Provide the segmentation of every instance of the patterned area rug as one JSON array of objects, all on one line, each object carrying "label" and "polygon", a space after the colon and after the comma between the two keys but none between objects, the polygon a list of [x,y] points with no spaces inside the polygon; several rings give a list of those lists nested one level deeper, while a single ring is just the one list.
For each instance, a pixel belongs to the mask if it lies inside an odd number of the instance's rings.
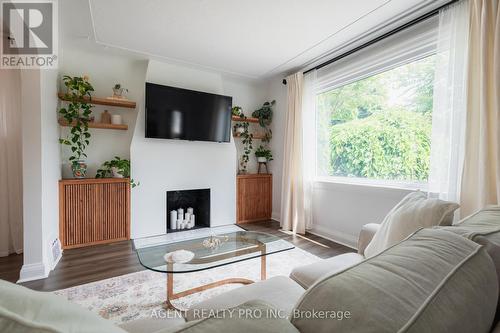
[{"label": "patterned area rug", "polygon": [[[69,300],[82,306],[117,324],[145,317],[151,317],[152,312],[163,309],[162,303],[166,296],[166,274],[146,270],[57,291],[53,293],[63,296]],[[219,280],[232,277],[248,278],[255,281],[260,279],[260,257],[242,262],[198,272],[174,275],[174,287],[176,292],[206,284]],[[280,275],[288,276],[294,267],[309,264],[321,259],[301,249],[296,248],[291,250],[270,255],[267,258],[267,278]],[[176,300],[171,302],[180,309],[186,309],[190,306],[231,289],[242,287],[235,284],[222,286]]]}]

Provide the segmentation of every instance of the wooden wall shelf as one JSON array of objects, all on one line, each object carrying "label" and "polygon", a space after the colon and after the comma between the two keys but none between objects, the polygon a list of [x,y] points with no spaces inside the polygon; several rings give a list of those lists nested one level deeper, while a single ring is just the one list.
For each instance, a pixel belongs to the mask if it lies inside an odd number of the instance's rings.
[{"label": "wooden wall shelf", "polygon": [[[263,134],[254,134],[253,137],[253,139],[257,140],[261,140],[264,139],[265,135]],[[241,138],[241,134],[237,133],[235,133],[232,135],[236,138]]]},{"label": "wooden wall shelf", "polygon": [[[136,102],[128,100],[121,100],[104,98],[92,97],[91,99],[87,98],[83,99],[88,103],[98,105],[113,106],[127,108],[135,109],[136,107]],[[69,99],[65,97],[65,93],[58,93],[58,95],[59,99],[65,101],[69,101]]]},{"label": "wooden wall shelf", "polygon": [[245,120],[243,119],[238,116],[234,116],[233,114],[232,119],[232,121],[238,122],[242,122],[246,121],[250,123],[258,123],[260,119],[256,118],[249,117]]},{"label": "wooden wall shelf", "polygon": [[[88,127],[91,128],[105,129],[120,130],[128,130],[128,125],[124,124],[119,125],[113,124],[99,123],[93,122],[89,122]],[[72,126],[64,119],[59,119],[58,121],[61,126]]]}]

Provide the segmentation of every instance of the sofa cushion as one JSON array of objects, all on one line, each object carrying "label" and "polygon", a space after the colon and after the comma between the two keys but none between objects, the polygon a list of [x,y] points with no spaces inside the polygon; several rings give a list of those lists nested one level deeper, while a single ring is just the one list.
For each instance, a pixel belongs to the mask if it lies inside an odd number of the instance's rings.
[{"label": "sofa cushion", "polygon": [[194,305],[186,312],[185,316],[187,321],[198,319],[200,314],[204,314],[200,310],[218,310],[232,308],[252,300],[262,300],[272,305],[284,313],[289,314],[297,301],[301,297],[304,292],[304,288],[289,278],[282,276],[277,276],[267,280],[261,281],[248,285],[240,287],[216,296]]},{"label": "sofa cushion", "polygon": [[454,212],[459,206],[458,204],[433,198],[429,198],[423,193],[418,191],[410,193],[406,196],[387,214],[373,238],[366,248],[364,252],[365,257],[370,257],[379,253],[404,239],[417,230],[421,228],[437,226],[451,225],[454,217]]},{"label": "sofa cushion", "polygon": [[[445,230],[450,231],[472,240],[477,243],[483,245],[487,252],[493,260],[496,267],[497,276],[500,285],[500,207],[496,206],[492,206],[481,210],[472,215],[465,218],[453,226],[439,228]],[[496,323],[500,321],[500,294],[497,309]]]},{"label": "sofa cushion", "polygon": [[289,320],[276,314],[278,310],[268,303],[261,301],[250,301],[229,310],[221,310],[203,319],[191,321],[179,327],[168,328],[154,333],[158,333],[219,333],[252,332],[267,333],[299,333],[299,331],[291,324]]},{"label": "sofa cushion", "polygon": [[[307,290],[292,313],[292,322],[302,333],[343,332],[488,332],[493,321],[497,300],[498,284],[492,260],[481,246],[453,233],[434,229],[421,229],[406,240],[342,272],[325,278]],[[309,311],[349,311],[349,319],[344,313],[343,320],[327,319],[316,319],[312,320],[300,315]]]},{"label": "sofa cushion", "polygon": [[292,270],[289,277],[306,289],[326,275],[330,275],[339,272],[360,262],[365,259],[362,255],[357,253],[347,253],[313,263],[308,265],[300,266]]},{"label": "sofa cushion", "polygon": [[110,322],[87,310],[73,303],[71,303],[64,298],[47,292],[38,292],[0,279],[0,332],[22,332],[27,333],[31,332],[36,333],[63,332],[67,333],[76,332],[82,333],[91,332],[126,333],[124,331]]},{"label": "sofa cushion", "polygon": [[492,206],[481,210],[470,216],[463,219],[453,226],[439,228],[441,229],[453,232],[465,237],[485,246],[488,252],[496,264],[497,271],[500,276],[500,207],[496,206]]}]

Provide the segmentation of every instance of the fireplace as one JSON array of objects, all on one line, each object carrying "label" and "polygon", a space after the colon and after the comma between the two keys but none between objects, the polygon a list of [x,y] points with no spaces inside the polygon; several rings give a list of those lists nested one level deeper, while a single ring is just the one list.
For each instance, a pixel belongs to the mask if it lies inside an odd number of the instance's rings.
[{"label": "fireplace", "polygon": [[[167,233],[210,227],[210,189],[192,189],[188,190],[183,190],[167,191]],[[172,223],[174,218],[178,219]],[[188,213],[187,220],[186,219],[186,213]]]}]

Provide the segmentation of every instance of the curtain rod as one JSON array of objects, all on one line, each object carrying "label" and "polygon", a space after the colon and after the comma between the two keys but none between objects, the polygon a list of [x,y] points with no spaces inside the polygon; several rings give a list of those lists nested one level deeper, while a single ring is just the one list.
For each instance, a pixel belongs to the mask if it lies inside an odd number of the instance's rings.
[{"label": "curtain rod", "polygon": [[[402,31],[423,21],[429,18],[438,14],[440,10],[460,0],[452,0],[437,8],[418,17],[388,32],[346,52],[340,55],[326,61],[304,72],[303,74],[319,69],[335,62],[350,55],[363,49],[376,43],[397,33]],[[286,79],[283,79],[283,84],[287,85],[286,84]]]}]

